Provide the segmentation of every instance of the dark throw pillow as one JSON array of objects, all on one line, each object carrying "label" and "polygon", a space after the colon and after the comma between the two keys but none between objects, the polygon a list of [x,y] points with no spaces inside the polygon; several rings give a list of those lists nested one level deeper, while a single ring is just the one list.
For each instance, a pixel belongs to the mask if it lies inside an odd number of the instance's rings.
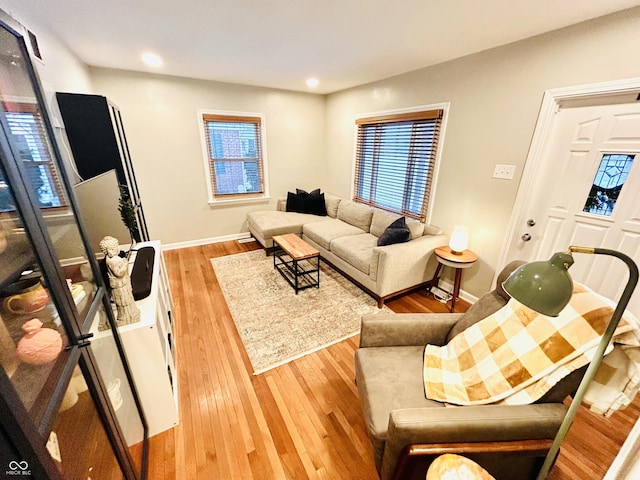
[{"label": "dark throw pillow", "polygon": [[389,225],[379,237],[377,243],[378,246],[382,246],[407,242],[410,238],[410,231],[406,223],[406,217],[400,217]]},{"label": "dark throw pillow", "polygon": [[311,193],[306,196],[305,201],[305,212],[311,214],[321,216],[326,216],[327,214],[324,193],[320,193],[316,195]]},{"label": "dark throw pillow", "polygon": [[287,196],[286,207],[286,212],[293,212],[304,213],[305,207],[305,200],[304,195],[288,192]]},{"label": "dark throw pillow", "polygon": [[[294,195],[298,198],[295,202],[295,208],[300,208],[300,210],[286,210],[289,211],[294,211],[322,216],[327,216],[324,194],[320,192],[320,189],[316,189],[310,192],[300,189],[296,189],[296,194],[289,194]],[[287,204],[289,204],[289,196],[288,198]],[[299,201],[301,205],[298,204]]]},{"label": "dark throw pillow", "polygon": [[310,192],[306,192],[305,190],[299,189],[297,187],[296,192],[297,194],[308,195],[318,195],[320,194],[320,190],[319,188],[314,190]]}]

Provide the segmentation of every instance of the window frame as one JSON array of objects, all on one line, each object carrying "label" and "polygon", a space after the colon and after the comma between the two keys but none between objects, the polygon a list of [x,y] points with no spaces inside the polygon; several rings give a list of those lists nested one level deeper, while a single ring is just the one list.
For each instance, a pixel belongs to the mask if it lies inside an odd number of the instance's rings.
[{"label": "window frame", "polygon": [[426,224],[430,223],[433,209],[443,148],[450,104],[449,102],[440,103],[406,108],[382,111],[357,115],[355,119],[354,132],[354,149],[352,166],[351,191],[351,197],[354,202],[361,203],[383,210],[392,211],[380,206],[367,202],[363,202],[358,199],[356,184],[358,163],[359,139],[359,124],[365,124],[400,121],[420,118],[418,113],[438,110],[442,112],[433,168],[432,172],[431,187],[428,195],[426,208],[424,212],[424,218],[417,218],[417,217],[394,211],[392,213],[401,215],[416,219]]},{"label": "window frame", "polygon": [[[261,203],[268,201],[270,199],[269,190],[269,183],[267,153],[266,144],[266,126],[265,115],[261,113],[200,109],[197,111],[198,127],[200,134],[203,163],[207,190],[208,204],[212,207],[238,204]],[[260,141],[262,172],[262,192],[215,195],[215,191],[213,183],[213,174],[211,170],[212,160],[209,155],[209,148],[208,133],[206,127],[206,116],[215,117],[220,117],[220,121],[236,121],[240,123],[242,119],[258,120],[260,131]]]}]

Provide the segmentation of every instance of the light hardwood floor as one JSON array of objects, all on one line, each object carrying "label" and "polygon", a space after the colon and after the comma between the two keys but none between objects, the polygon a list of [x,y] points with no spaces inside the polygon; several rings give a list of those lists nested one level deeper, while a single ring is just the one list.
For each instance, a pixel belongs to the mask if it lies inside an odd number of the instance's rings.
[{"label": "light hardwood floor", "polygon": [[[258,244],[233,241],[164,252],[175,306],[180,413],[180,426],[150,438],[149,478],[154,480],[233,479],[349,479],[360,480],[377,479],[354,383],[353,355],[358,343],[357,336],[257,376],[252,375],[250,365],[210,263],[209,258],[256,249]],[[632,406],[607,420],[582,411],[571,430],[560,457],[549,478],[554,480],[601,479],[639,414],[638,400]],[[446,307],[420,291],[387,303],[396,312],[448,311]],[[462,300],[456,308],[462,311],[468,307]]]}]

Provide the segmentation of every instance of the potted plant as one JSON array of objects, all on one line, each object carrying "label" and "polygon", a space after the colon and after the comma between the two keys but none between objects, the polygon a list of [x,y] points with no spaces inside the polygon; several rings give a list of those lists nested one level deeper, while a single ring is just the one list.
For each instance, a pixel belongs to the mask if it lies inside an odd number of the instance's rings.
[{"label": "potted plant", "polygon": [[132,248],[134,245],[138,239],[139,241],[137,223],[134,206],[125,187],[120,186],[121,195],[119,201],[119,205],[118,209],[122,220],[124,224],[129,231],[132,243]]}]

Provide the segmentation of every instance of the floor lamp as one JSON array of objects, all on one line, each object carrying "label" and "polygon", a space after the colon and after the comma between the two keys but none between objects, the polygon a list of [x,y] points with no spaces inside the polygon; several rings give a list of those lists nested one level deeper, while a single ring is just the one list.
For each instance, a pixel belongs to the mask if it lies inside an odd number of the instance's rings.
[{"label": "floor lamp", "polygon": [[524,305],[538,312],[551,317],[557,316],[568,303],[572,295],[573,285],[568,269],[574,262],[572,253],[580,253],[613,256],[623,261],[629,269],[629,279],[600,342],[577,390],[538,475],[537,480],[544,480],[556,459],[563,441],[572,423],[588,387],[597,370],[638,282],[638,268],[634,261],[625,254],[610,249],[572,246],[567,251],[555,253],[548,261],[541,261],[525,264],[514,271],[503,284],[503,288],[512,297]]}]

